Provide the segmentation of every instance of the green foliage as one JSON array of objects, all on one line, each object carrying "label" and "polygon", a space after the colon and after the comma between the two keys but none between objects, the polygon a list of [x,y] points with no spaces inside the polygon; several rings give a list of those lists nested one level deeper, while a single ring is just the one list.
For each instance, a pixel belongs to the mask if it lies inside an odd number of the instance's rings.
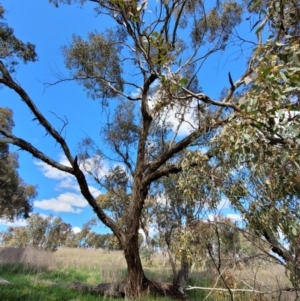
[{"label": "green foliage", "polygon": [[[37,195],[36,187],[32,185],[27,185],[19,176],[17,171],[18,167],[18,157],[16,153],[10,153],[9,150],[8,144],[0,144],[0,216],[11,220],[16,217],[28,217],[30,212],[32,211],[32,201]],[[12,111],[8,109],[0,107],[0,125],[8,131],[11,132],[13,125]]]},{"label": "green foliage", "polygon": [[25,43],[18,39],[14,34],[13,29],[6,24],[4,17],[5,10],[2,4],[0,4],[0,38],[1,42],[0,49],[0,59],[6,59],[10,68],[10,71],[14,72],[14,68],[18,63],[19,58],[24,62],[33,61],[37,61],[37,55],[35,51],[35,46],[30,43]]},{"label": "green foliage", "polygon": [[[177,258],[182,258],[183,255],[188,261],[192,267],[202,267],[206,264],[213,266],[212,260],[215,260],[222,268],[234,265],[235,263],[235,258],[240,254],[241,248],[241,236],[238,227],[229,219],[220,217],[213,221],[197,221],[195,220],[185,227],[178,228],[174,233],[174,237],[172,241],[172,249]],[[245,256],[248,253],[244,253]]]},{"label": "green foliage", "polygon": [[[216,5],[212,5],[212,9],[205,13],[203,11],[205,6],[199,7],[195,6],[194,8],[199,12],[198,17],[194,19],[193,24],[193,29],[191,33],[193,39],[194,47],[199,47],[206,43],[211,43],[217,40],[218,44],[214,46],[225,49],[229,38],[233,28],[240,24],[242,20],[241,15],[243,9],[241,5],[236,1],[225,1],[227,2],[216,1]],[[194,2],[197,3],[197,1],[190,1],[190,3]],[[194,13],[193,9],[190,13]]]},{"label": "green foliage", "polygon": [[121,51],[122,47],[120,43],[124,38],[121,32],[111,30],[107,30],[105,34],[94,33],[90,33],[88,37],[88,41],[84,41],[81,37],[74,35],[72,43],[69,47],[63,47],[63,51],[65,58],[66,67],[72,70],[75,70],[72,76],[85,86],[88,92],[88,95],[95,99],[101,98],[103,99],[113,97],[117,95],[117,91],[123,91],[123,86],[121,60],[118,54]]},{"label": "green foliage", "polygon": [[[220,200],[222,196],[227,196],[235,209],[242,214],[244,221],[243,227],[247,226],[270,247],[272,251],[282,258],[295,286],[299,285],[299,251],[296,246],[299,241],[299,225],[300,221],[299,210],[299,155],[299,81],[299,19],[294,17],[300,14],[299,4],[292,1],[250,1],[249,6],[250,12],[259,14],[260,20],[254,25],[259,43],[249,63],[251,74],[245,77],[246,86],[236,99],[238,111],[227,113],[229,122],[207,144],[208,151],[204,154],[190,151],[182,165],[184,171],[181,175],[178,185],[184,192],[186,197],[193,198],[199,187],[208,187],[208,194],[212,193],[216,203]],[[271,36],[264,42],[263,37],[266,24],[270,25]]]}]

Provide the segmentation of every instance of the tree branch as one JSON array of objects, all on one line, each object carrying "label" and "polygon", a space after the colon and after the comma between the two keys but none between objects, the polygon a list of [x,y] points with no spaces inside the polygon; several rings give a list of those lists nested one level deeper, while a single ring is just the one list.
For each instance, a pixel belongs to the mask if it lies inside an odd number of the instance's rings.
[{"label": "tree branch", "polygon": [[174,165],[167,166],[156,171],[150,174],[149,176],[145,177],[144,181],[146,184],[146,185],[151,183],[159,179],[164,176],[166,176],[170,174],[175,174],[181,171],[182,171],[182,167],[179,165]]},{"label": "tree branch", "polygon": [[[189,98],[192,97],[198,99],[207,104],[209,104],[221,107],[231,108],[235,111],[240,112],[240,111],[239,107],[232,103],[216,101],[210,98],[210,97],[203,93],[195,93],[184,87],[182,87],[182,90],[187,93],[188,96],[189,94]],[[186,99],[186,97],[176,97],[179,99]]]},{"label": "tree branch", "polygon": [[3,76],[4,77],[0,78],[0,83],[1,83],[15,91],[21,98],[26,104],[39,122],[54,139],[59,143],[63,150],[66,156],[70,163],[71,165],[73,162],[73,158],[69,149],[64,139],[52,126],[35,105],[34,103],[27,93],[9,76],[8,77],[9,73],[2,62],[1,60],[0,63],[0,70]]},{"label": "tree branch", "polygon": [[156,74],[151,74],[145,81],[143,88],[141,105],[142,123],[142,128],[138,145],[137,157],[136,168],[136,174],[138,177],[142,175],[145,163],[145,151],[146,145],[145,147],[146,142],[149,132],[151,123],[153,119],[151,114],[149,110],[148,100],[147,95],[148,97],[148,92],[152,83],[158,78]]},{"label": "tree branch", "polygon": [[43,161],[51,166],[60,170],[68,173],[73,174],[73,169],[70,167],[68,167],[59,163],[47,156],[42,152],[37,149],[32,145],[28,142],[22,139],[15,136],[8,131],[0,127],[0,133],[6,137],[4,138],[0,138],[0,143],[9,143],[17,146],[33,155],[34,157],[39,159]]},{"label": "tree branch", "polygon": [[106,226],[110,228],[119,240],[121,243],[125,241],[124,233],[123,232],[114,220],[112,219],[107,215],[105,213],[99,205],[98,205],[96,200],[91,193],[88,187],[88,184],[84,175],[78,164],[77,156],[76,156],[74,161],[72,165],[73,165],[73,174],[76,178],[82,194],[91,206],[98,217]]},{"label": "tree branch", "polygon": [[193,132],[189,135],[177,143],[167,151],[165,152],[158,158],[154,161],[148,164],[148,169],[146,173],[146,177],[144,177],[148,179],[152,178],[151,174],[154,173],[164,164],[174,155],[178,153],[190,145],[190,143],[194,141],[196,139],[201,135],[206,133],[220,126],[225,124],[227,121],[226,119],[218,122],[216,122],[212,125],[206,125],[202,128]]}]

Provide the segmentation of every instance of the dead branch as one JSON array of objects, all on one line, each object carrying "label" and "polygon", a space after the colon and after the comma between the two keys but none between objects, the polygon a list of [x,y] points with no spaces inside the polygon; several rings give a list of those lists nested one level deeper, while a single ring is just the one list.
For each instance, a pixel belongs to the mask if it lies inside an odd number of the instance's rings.
[{"label": "dead branch", "polygon": [[[299,289],[287,287],[286,288],[282,288],[277,290],[267,291],[260,291],[252,289],[231,289],[232,292],[248,292],[260,294],[270,294],[280,292],[289,292],[300,291],[300,289]],[[219,291],[228,292],[228,289],[224,288],[214,288],[216,287],[211,288],[207,287],[190,286],[184,289],[187,290],[192,290],[196,289],[200,290],[204,290]]]}]

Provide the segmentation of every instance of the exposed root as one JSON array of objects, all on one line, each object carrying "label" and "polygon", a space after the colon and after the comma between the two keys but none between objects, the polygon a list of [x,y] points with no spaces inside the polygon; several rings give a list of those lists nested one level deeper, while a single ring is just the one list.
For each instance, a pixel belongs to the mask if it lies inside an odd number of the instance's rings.
[{"label": "exposed root", "polygon": [[[78,290],[88,291],[96,294],[105,296],[115,298],[125,297],[125,283],[121,282],[122,283],[102,283],[98,285],[89,285],[82,283],[76,280],[72,285],[68,286]],[[181,292],[170,283],[164,283],[147,280],[144,289],[141,295],[163,296],[171,298],[177,300],[181,300],[185,301],[190,300],[189,296]]]},{"label": "exposed root", "polygon": [[181,292],[171,283],[166,283],[151,281],[149,279],[148,286],[148,294],[156,296],[163,296],[171,298],[177,300],[191,300],[189,296],[188,295]]},{"label": "exposed root", "polygon": [[71,288],[82,291],[90,292],[94,293],[98,295],[102,295],[107,297],[116,298],[125,297],[125,287],[123,283],[103,283],[96,285],[89,285],[82,283],[79,281],[75,281],[71,284],[65,285],[65,287]]}]

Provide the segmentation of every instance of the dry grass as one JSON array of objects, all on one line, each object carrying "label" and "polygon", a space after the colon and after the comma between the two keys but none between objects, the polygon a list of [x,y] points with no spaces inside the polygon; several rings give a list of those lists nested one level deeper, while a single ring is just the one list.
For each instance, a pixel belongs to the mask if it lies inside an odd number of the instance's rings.
[{"label": "dry grass", "polygon": [[161,253],[156,253],[153,255],[152,264],[147,266],[146,262],[143,264],[146,276],[150,279],[153,280],[160,282],[172,282],[172,270],[171,265],[170,265],[168,256]]},{"label": "dry grass", "polygon": [[101,266],[104,264],[110,263],[113,265],[119,266],[121,268],[126,268],[126,263],[122,251],[107,252],[99,250],[88,249],[74,248],[62,248],[55,252],[54,254],[57,264],[67,269],[70,268],[92,268]]},{"label": "dry grass", "polygon": [[[296,294],[293,292],[285,292],[280,290],[288,287],[292,288],[292,284],[286,274],[283,266],[276,264],[260,264],[256,263],[245,266],[241,266],[233,268],[226,268],[222,269],[222,275],[225,280],[227,285],[232,289],[245,289],[263,292],[273,292],[271,293],[261,294],[253,292],[249,292],[246,294],[238,292],[234,294],[236,300],[266,301],[271,300],[290,301],[298,300]],[[194,280],[197,278],[200,279],[205,277],[206,281],[205,287],[227,288],[226,287],[218,273],[211,268],[202,271],[191,273]],[[227,292],[216,291],[210,295],[213,297],[210,300],[223,300],[230,296]]]},{"label": "dry grass", "polygon": [[[290,280],[287,275],[284,267],[278,264],[260,264],[254,265],[254,264],[247,267],[237,270],[233,271],[233,274],[237,280],[238,279],[239,286],[248,287],[260,291],[268,292],[273,291],[278,291],[287,287],[292,287]],[[269,300],[279,300],[279,295],[281,301],[289,301],[296,300],[296,294],[292,292],[275,292],[267,295]]]},{"label": "dry grass", "polygon": [[126,269],[126,263],[122,252],[120,251],[108,252],[99,250],[83,249],[61,248],[55,254],[56,261],[59,267],[63,269],[76,269],[81,270],[85,269],[92,270],[96,271],[100,276],[102,282],[117,282],[122,280],[124,276],[124,272]]},{"label": "dry grass", "polygon": [[[90,269],[99,271],[102,282],[118,282],[124,278],[126,269],[126,262],[122,251],[117,251],[109,252],[100,250],[84,249],[61,248],[56,252],[54,254],[58,266],[63,269]],[[151,266],[147,266],[144,262],[145,271],[146,275],[151,279],[158,281],[170,281],[172,276],[172,272],[167,258],[160,253],[156,253],[153,258],[153,262]]]},{"label": "dry grass", "polygon": [[47,269],[52,269],[56,268],[55,258],[53,253],[35,249],[33,248],[19,248],[7,247],[5,248],[0,248],[0,263],[3,265],[8,264],[18,266],[22,263],[23,270],[29,270],[34,269],[37,271]]}]

